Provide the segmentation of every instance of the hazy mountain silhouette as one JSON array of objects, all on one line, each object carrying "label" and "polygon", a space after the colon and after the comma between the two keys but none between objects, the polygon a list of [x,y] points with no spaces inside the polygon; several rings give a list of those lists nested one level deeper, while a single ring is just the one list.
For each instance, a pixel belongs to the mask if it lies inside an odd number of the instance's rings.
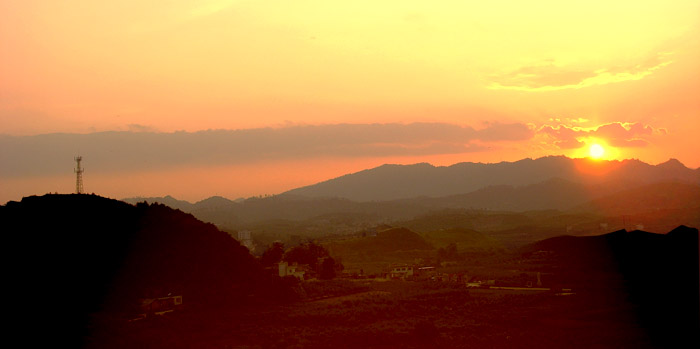
[{"label": "hazy mountain silhouette", "polygon": [[[653,166],[636,160],[614,161],[598,161],[560,157],[547,157],[534,160],[527,159],[512,163],[484,164],[464,163],[446,167],[434,167],[428,164],[407,165],[386,165],[269,197],[233,201],[220,197],[214,197],[192,204],[169,197],[124,199],[134,203],[144,200],[170,204],[229,231],[248,230],[267,235],[268,242],[291,235],[317,237],[323,234],[352,233],[376,224],[407,222],[415,218],[434,229],[466,228],[496,234],[500,242],[511,247],[567,232],[584,235],[600,232],[602,226],[620,228],[641,225],[656,232],[662,232],[681,224],[700,225],[697,193],[700,189],[700,171],[688,169],[675,159]],[[467,213],[468,222],[455,225],[443,224],[444,215],[438,214],[439,225],[432,221],[431,214],[445,210],[486,210],[476,215]],[[517,213],[549,210],[560,211],[522,215]],[[391,200],[385,198],[420,194],[421,196]],[[632,215],[631,219],[623,221],[621,215]],[[373,201],[356,201],[371,196]],[[346,193],[356,200],[342,197]],[[478,189],[459,194],[473,187]],[[539,182],[523,184],[542,178]]]},{"label": "hazy mountain silhouette", "polygon": [[[373,220],[381,218],[399,217],[406,218],[425,210],[424,206],[418,202],[392,202],[362,203],[340,198],[311,198],[289,195],[278,195],[264,198],[251,198],[237,202],[222,198],[213,199],[218,204],[210,206],[211,198],[186,206],[182,205],[179,207],[187,207],[186,212],[190,213],[202,220],[216,224],[223,227],[229,227],[258,222],[269,222],[275,220],[290,220],[299,221],[321,217],[321,219],[333,219],[329,216],[341,214],[347,217],[361,217],[368,220]],[[151,202],[160,202],[160,198],[130,198],[123,201],[135,203],[144,201]]]},{"label": "hazy mountain silhouette", "polygon": [[96,316],[126,318],[138,307],[138,298],[161,297],[171,294],[182,296],[189,310],[206,312],[230,305],[254,292],[263,274],[255,259],[236,241],[210,224],[205,224],[188,214],[157,204],[133,205],[92,195],[47,195],[39,197],[26,197],[20,202],[9,202],[0,208],[0,220],[5,240],[7,264],[6,284],[11,286],[11,300],[20,307],[12,321],[23,324],[36,324],[36,330],[56,343],[65,343],[74,348],[89,335]]},{"label": "hazy mountain silhouette", "polygon": [[154,203],[158,203],[163,204],[170,207],[174,209],[178,209],[184,212],[191,212],[195,207],[197,205],[184,200],[179,200],[169,195],[164,196],[166,197],[139,197],[127,198],[120,200],[132,204],[136,204],[142,202]]},{"label": "hazy mountain silhouette", "polygon": [[366,254],[379,255],[399,251],[424,250],[432,250],[434,247],[418,234],[406,228],[391,228],[378,232],[373,236],[368,236],[329,244],[331,250],[341,256],[344,256],[351,253],[358,254]]},{"label": "hazy mountain silhouette", "polygon": [[455,244],[457,251],[461,252],[466,251],[477,251],[497,249],[502,249],[503,247],[498,241],[488,235],[474,230],[458,227],[443,229],[419,233],[427,242],[438,248],[448,247],[451,243]]},{"label": "hazy mountain silhouette", "polygon": [[426,163],[411,165],[385,165],[336,178],[313,185],[291,190],[284,194],[312,197],[339,197],[359,201],[383,201],[424,196],[435,197],[469,193],[486,187],[503,185],[522,186],[543,182],[553,178],[559,178],[577,183],[596,184],[608,182],[621,182],[641,184],[674,180],[691,183],[700,184],[700,172],[689,169],[674,159],[655,166],[636,160],[610,161],[596,161],[588,159],[572,159],[561,156],[552,156],[536,159],[524,159],[519,161],[488,164],[465,162],[446,167],[436,167]]},{"label": "hazy mountain silhouette", "polygon": [[622,191],[593,200],[590,202],[576,207],[576,210],[601,213],[611,215],[617,215],[649,212],[674,209],[697,209],[700,213],[700,186],[691,184],[679,183],[656,183]]},{"label": "hazy mountain silhouette", "polygon": [[625,183],[611,183],[589,184],[577,183],[559,178],[552,178],[539,183],[521,186],[507,185],[501,185],[489,186],[469,193],[439,197],[426,197],[418,199],[408,199],[404,201],[421,200],[424,205],[443,208],[465,208],[512,211],[549,210],[553,209],[566,210],[594,199],[599,198],[624,189]]},{"label": "hazy mountain silhouette", "polygon": [[[496,186],[484,188],[471,193],[438,198],[425,198],[421,200],[428,206],[443,208],[468,208],[520,212],[539,210],[557,210],[575,213],[590,213],[602,216],[615,216],[641,214],[665,213],[670,217],[683,217],[681,221],[671,222],[673,226],[664,228],[668,229],[681,223],[695,225],[700,223],[700,185],[675,182],[656,183],[626,188],[624,183],[579,184],[559,179],[554,179],[540,183],[521,187],[505,186]],[[696,213],[695,215],[683,213],[686,211]]]},{"label": "hazy mountain silhouette", "polygon": [[[425,197],[381,202],[358,202],[337,198],[307,198],[288,194],[263,198],[254,198],[239,202],[218,198],[191,204],[189,211],[198,218],[228,229],[243,229],[294,234],[312,230],[326,233],[355,231],[367,226],[387,222],[407,222],[413,219],[423,222],[432,222],[435,215],[438,223],[426,223],[430,229],[443,229],[461,227],[483,231],[525,230],[532,234],[526,240],[536,239],[562,232],[569,226],[577,226],[580,233],[597,232],[600,223],[621,222],[620,215],[633,215],[634,224],[644,224],[647,228],[657,232],[665,231],[681,224],[695,226],[700,225],[700,186],[681,183],[657,183],[627,188],[625,182],[619,185],[615,183],[583,184],[556,178],[540,183],[523,186],[492,186],[469,193],[436,198]],[[467,221],[454,225],[446,224],[455,213]],[[448,210],[473,210],[480,211],[466,215]],[[158,198],[147,198],[147,202],[158,202]],[[202,204],[211,201],[217,205]],[[521,215],[528,212],[533,214]]]},{"label": "hazy mountain silhouette", "polygon": [[206,199],[197,202],[192,205],[192,210],[199,210],[216,209],[222,207],[227,207],[232,205],[237,202],[220,196],[213,196]]}]

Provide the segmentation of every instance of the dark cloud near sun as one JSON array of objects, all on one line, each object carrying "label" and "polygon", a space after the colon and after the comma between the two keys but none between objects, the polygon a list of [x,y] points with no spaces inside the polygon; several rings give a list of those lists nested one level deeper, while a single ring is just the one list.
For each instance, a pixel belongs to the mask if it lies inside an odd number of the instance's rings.
[{"label": "dark cloud near sun", "polygon": [[585,146],[586,144],[583,140],[586,138],[597,138],[603,140],[612,146],[619,147],[644,147],[650,144],[649,138],[655,135],[665,135],[667,131],[661,128],[655,128],[649,125],[645,125],[641,123],[626,123],[616,122],[601,125],[593,128],[585,128],[573,126],[560,125],[556,126],[546,125],[542,126],[538,131],[539,134],[543,134],[548,136],[552,139],[552,143],[561,149],[573,149]]},{"label": "dark cloud near sun", "polygon": [[526,140],[532,138],[534,134],[533,130],[525,124],[517,123],[504,124],[500,123],[486,123],[486,127],[478,132],[479,134],[479,139],[486,141],[501,141],[506,140],[515,141]]},{"label": "dark cloud near sun", "polygon": [[235,130],[211,130],[196,132],[183,132],[166,133],[152,132],[148,126],[129,125],[130,131],[116,131],[81,134],[49,134],[29,136],[0,136],[0,177],[39,176],[70,172],[73,166],[72,159],[77,154],[83,155],[85,168],[97,172],[112,172],[142,170],[154,170],[188,166],[244,164],[262,161],[291,160],[328,157],[372,157],[413,156],[467,153],[490,149],[499,142],[528,140],[534,136],[534,131],[525,124],[488,123],[479,129],[444,123],[414,123],[410,124],[356,124],[300,125],[277,128],[266,128]]}]

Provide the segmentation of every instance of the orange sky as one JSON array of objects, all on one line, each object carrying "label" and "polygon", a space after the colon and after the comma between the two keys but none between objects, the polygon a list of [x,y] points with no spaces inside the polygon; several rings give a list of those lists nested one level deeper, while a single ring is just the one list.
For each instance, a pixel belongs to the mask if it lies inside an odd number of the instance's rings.
[{"label": "orange sky", "polygon": [[[464,128],[464,142],[457,135],[444,143],[434,129],[429,137],[402,137],[389,142],[401,152],[378,151],[380,141],[362,144],[365,151],[338,155],[319,144],[299,150],[298,154],[259,159],[234,158],[223,161],[180,163],[169,167],[132,167],[119,173],[104,167],[90,167],[90,149],[65,148],[66,172],[0,172],[0,202],[49,191],[71,192],[72,158],[79,151],[85,156],[87,190],[114,197],[169,194],[193,201],[213,195],[232,197],[274,193],[385,163],[429,162],[440,166],[462,161],[494,162],[549,155],[586,156],[589,145],[598,142],[606,147],[606,159],[636,158],[655,164],[673,157],[693,168],[699,167],[700,123],[700,2],[696,1],[407,1],[245,1],[239,0],[189,1],[134,1],[103,2],[86,0],[44,1],[0,1],[0,134],[31,142],[29,136],[56,133],[85,134],[106,131],[165,133],[217,129],[235,130],[292,129],[308,126],[357,124],[408,125],[441,124]],[[17,166],[16,156],[42,162],[41,157],[13,140],[0,150],[0,166]],[[320,139],[327,128],[321,127],[309,132]],[[330,144],[329,149],[345,149],[346,145]],[[342,128],[341,132],[353,132],[353,127]]]}]

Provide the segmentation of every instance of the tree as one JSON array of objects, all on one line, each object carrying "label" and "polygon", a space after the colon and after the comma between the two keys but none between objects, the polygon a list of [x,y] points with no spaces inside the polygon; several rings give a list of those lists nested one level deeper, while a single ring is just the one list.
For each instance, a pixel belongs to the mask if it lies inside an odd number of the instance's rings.
[{"label": "tree", "polygon": [[284,253],[284,244],[281,242],[273,242],[263,254],[260,261],[262,266],[267,267],[271,266],[278,263],[282,260]]},{"label": "tree", "polygon": [[283,260],[291,263],[295,263],[309,265],[312,269],[317,270],[319,259],[329,257],[329,253],[323,246],[310,242],[292,248],[284,254]]},{"label": "tree", "polygon": [[336,275],[336,265],[335,260],[331,257],[327,257],[323,259],[323,260],[321,267],[319,278],[322,279],[326,280],[334,278]]},{"label": "tree", "polygon": [[458,259],[459,255],[458,254],[456,243],[453,242],[447,245],[446,248],[439,248],[438,251],[438,258],[445,260],[454,260]]}]

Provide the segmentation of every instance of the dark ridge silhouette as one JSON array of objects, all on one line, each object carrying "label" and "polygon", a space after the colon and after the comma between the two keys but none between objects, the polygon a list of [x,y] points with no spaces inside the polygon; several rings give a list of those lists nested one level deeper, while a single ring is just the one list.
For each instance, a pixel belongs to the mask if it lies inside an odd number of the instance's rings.
[{"label": "dark ridge silhouette", "polygon": [[419,233],[427,242],[438,248],[443,248],[453,244],[459,252],[468,251],[470,252],[487,250],[502,249],[503,247],[497,240],[487,235],[474,230],[456,227],[452,228],[442,229]]},{"label": "dark ridge silhouette", "polygon": [[18,309],[10,314],[14,322],[29,329],[41,332],[40,336],[28,338],[24,343],[32,346],[33,340],[49,340],[55,345],[76,347],[88,344],[93,328],[105,318],[126,320],[137,312],[139,299],[181,294],[188,311],[211,312],[245,302],[262,282],[262,271],[248,251],[226,233],[189,215],[162,205],[141,203],[135,206],[122,202],[93,195],[44,195],[24,198],[21,202],[9,202],[0,208],[8,275],[5,279],[11,290],[11,298]]},{"label": "dark ridge silhouette", "polygon": [[[550,210],[558,210],[577,215],[592,214],[607,217],[614,217],[622,215],[644,214],[643,219],[635,219],[653,225],[653,231],[663,232],[680,224],[696,225],[700,223],[700,186],[677,182],[657,183],[629,188],[623,184],[607,183],[592,185],[577,183],[558,178],[554,178],[543,182],[525,186],[494,186],[481,189],[471,193],[435,198],[424,197],[380,202],[359,202],[338,198],[309,198],[287,194],[263,198],[253,198],[237,203],[218,196],[191,205],[187,211],[202,220],[213,223],[224,228],[248,229],[257,222],[269,222],[275,220],[306,221],[317,221],[332,220],[342,222],[354,221],[376,223],[389,220],[400,221],[424,215],[432,211],[451,209],[489,210],[493,212],[520,212]],[[166,198],[146,198],[150,202],[174,202],[175,208],[182,207],[177,200]],[[138,200],[130,199],[133,204]]]},{"label": "dark ridge silhouette", "polygon": [[205,210],[216,209],[222,207],[227,207],[235,204],[235,201],[230,200],[226,198],[219,196],[213,196],[206,199],[197,202],[195,205],[198,210]]},{"label": "dark ridge silhouette", "polygon": [[697,229],[680,226],[665,235],[636,230],[629,231],[622,230],[599,236],[584,237],[562,236],[541,241],[525,247],[521,251],[526,258],[536,256],[550,256],[549,265],[556,267],[551,271],[562,285],[572,285],[575,289],[608,294],[620,292],[637,307],[638,318],[655,345],[661,347],[694,347],[699,344],[700,316],[700,278]]},{"label": "dark ridge silhouette", "polygon": [[[552,178],[542,182],[523,186],[503,185],[490,186],[465,194],[453,195],[441,197],[428,197],[420,199],[427,206],[445,208],[464,208],[513,211],[549,210],[554,209],[565,210],[602,196],[622,189],[619,184],[610,183],[595,185],[588,185],[558,178]],[[400,200],[406,202],[414,201],[418,199]]]},{"label": "dark ridge silhouette", "polygon": [[150,203],[158,203],[163,204],[174,209],[177,209],[189,213],[195,208],[196,204],[194,204],[184,200],[179,200],[169,195],[164,196],[166,197],[137,197],[121,199],[123,201],[131,204],[135,204],[146,201]]},{"label": "dark ridge silhouette", "polygon": [[508,185],[521,186],[539,183],[554,178],[559,178],[569,181],[590,184],[596,184],[608,182],[617,183],[624,188],[628,185],[635,184],[639,185],[663,181],[680,181],[689,183],[700,184],[700,176],[698,171],[689,169],[674,159],[655,166],[636,160],[610,161],[596,161],[588,159],[572,159],[561,156],[551,156],[537,159],[525,159],[514,162],[504,162],[492,164],[474,163],[465,162],[446,167],[436,167],[425,163],[410,165],[385,165],[336,178],[309,186],[291,190],[285,193],[310,197],[339,197],[359,201],[383,201],[424,196],[437,197],[468,193],[490,186]]},{"label": "dark ridge silhouette", "polygon": [[394,251],[407,250],[428,250],[434,248],[429,244],[419,235],[405,228],[391,228],[377,233],[376,240],[385,245],[391,245],[390,250]]},{"label": "dark ridge silhouette", "polygon": [[139,197],[125,198],[121,200],[128,203],[135,204],[144,201],[163,204],[174,209],[178,209],[184,212],[191,213],[194,211],[203,211],[222,208],[229,207],[235,204],[236,202],[219,196],[213,196],[203,200],[193,203],[183,200],[179,200],[167,194],[165,197]]},{"label": "dark ridge silhouette", "polygon": [[[286,195],[280,195],[263,198],[250,198],[241,202],[236,202],[221,198],[216,199],[217,205],[206,205],[212,198],[196,203],[187,211],[203,221],[214,223],[222,227],[232,227],[259,222],[269,222],[275,220],[289,220],[300,221],[329,215],[356,216],[371,219],[378,217],[409,217],[426,209],[418,202],[403,203],[399,202],[375,203],[360,203],[338,198],[311,198]],[[144,198],[150,202],[160,202],[159,198]],[[138,199],[125,199],[125,201],[136,203]]]}]

